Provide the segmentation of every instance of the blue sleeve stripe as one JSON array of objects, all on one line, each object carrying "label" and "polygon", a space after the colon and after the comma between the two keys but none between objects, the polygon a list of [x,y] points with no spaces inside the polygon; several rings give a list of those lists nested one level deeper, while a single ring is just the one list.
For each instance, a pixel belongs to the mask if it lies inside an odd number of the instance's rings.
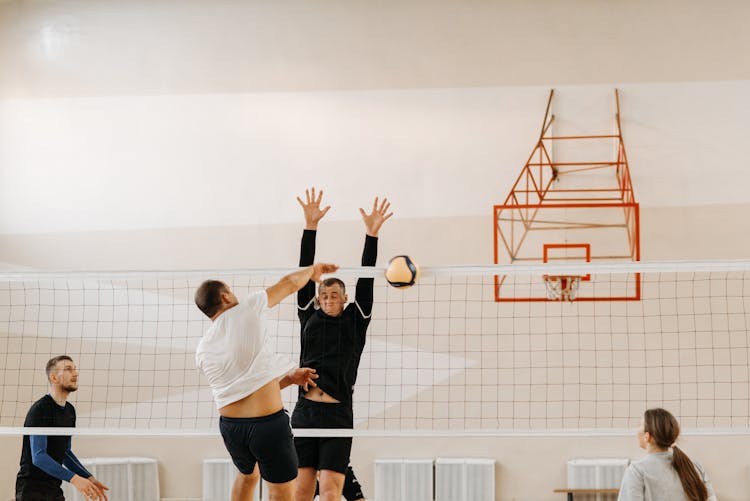
[{"label": "blue sleeve stripe", "polygon": [[92,475],[80,462],[71,449],[67,449],[65,456],[64,465],[70,470],[76,474],[84,478],[88,478],[92,476]]},{"label": "blue sleeve stripe", "polygon": [[35,466],[51,476],[60,480],[69,481],[74,476],[73,472],[67,470],[49,456],[47,452],[47,436],[41,435],[31,435],[30,440],[32,455],[32,462]]}]

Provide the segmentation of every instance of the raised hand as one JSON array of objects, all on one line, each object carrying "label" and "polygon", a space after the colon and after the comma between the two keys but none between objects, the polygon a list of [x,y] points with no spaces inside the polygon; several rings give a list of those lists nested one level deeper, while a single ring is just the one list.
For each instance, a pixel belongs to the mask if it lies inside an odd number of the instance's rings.
[{"label": "raised hand", "polygon": [[313,273],[309,280],[316,282],[321,282],[321,275],[333,273],[339,269],[338,265],[326,263],[317,263],[313,265]]},{"label": "raised hand", "polygon": [[393,215],[393,212],[387,213],[391,205],[385,197],[379,207],[378,205],[378,197],[376,197],[373,204],[372,212],[368,214],[361,208],[359,209],[366,227],[366,234],[377,238],[379,230],[385,221]]},{"label": "raised hand", "polygon": [[316,230],[319,221],[323,218],[330,208],[330,205],[326,206],[321,211],[320,206],[322,200],[323,192],[324,191],[320,190],[316,199],[316,189],[314,187],[305,190],[306,200],[304,203],[301,198],[297,196],[297,200],[303,209],[305,220],[305,229],[312,230]]}]

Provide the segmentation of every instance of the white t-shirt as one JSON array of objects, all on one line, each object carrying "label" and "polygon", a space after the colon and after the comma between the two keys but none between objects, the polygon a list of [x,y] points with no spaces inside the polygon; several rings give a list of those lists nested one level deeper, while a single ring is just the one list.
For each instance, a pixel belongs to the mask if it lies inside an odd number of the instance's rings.
[{"label": "white t-shirt", "polygon": [[268,305],[267,293],[263,290],[249,295],[237,305],[225,311],[216,318],[199,343],[196,352],[196,364],[208,379],[217,407],[221,408],[239,400],[253,393],[274,379],[282,376],[297,365],[289,359],[275,354],[270,346],[261,315]]}]

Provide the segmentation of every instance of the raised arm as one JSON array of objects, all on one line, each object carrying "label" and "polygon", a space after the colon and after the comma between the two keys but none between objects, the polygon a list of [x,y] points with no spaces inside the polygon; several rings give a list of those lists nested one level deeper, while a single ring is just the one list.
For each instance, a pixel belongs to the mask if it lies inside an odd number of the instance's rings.
[{"label": "raised arm", "polygon": [[304,287],[309,282],[319,282],[322,274],[334,273],[338,268],[336,264],[321,263],[317,263],[282,277],[276,284],[266,289],[268,300],[268,307],[275,306],[288,296]]},{"label": "raised arm", "polygon": [[[361,208],[359,209],[363,219],[366,229],[365,245],[363,250],[361,266],[375,266],[377,258],[377,244],[379,231],[385,221],[389,219],[394,213],[389,211],[391,205],[385,197],[379,205],[377,196],[373,204],[372,211],[368,214]],[[373,300],[373,292],[374,278],[361,278],[357,280],[355,300],[364,318],[369,318],[372,310]]]},{"label": "raised arm", "polygon": [[[305,202],[298,196],[297,200],[303,210],[305,221],[305,226],[301,242],[299,266],[308,266],[313,264],[316,247],[316,233],[319,221],[323,218],[330,208],[330,205],[320,209],[323,194],[322,190],[318,192],[316,197],[316,191],[314,187],[305,191]],[[315,295],[315,286],[314,282],[310,281],[298,291],[298,305],[301,310],[307,309]]]}]

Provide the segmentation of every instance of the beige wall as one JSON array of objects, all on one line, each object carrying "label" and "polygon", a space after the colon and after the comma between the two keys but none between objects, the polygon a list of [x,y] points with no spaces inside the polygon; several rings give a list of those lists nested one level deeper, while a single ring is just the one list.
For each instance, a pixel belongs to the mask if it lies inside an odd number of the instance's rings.
[{"label": "beige wall", "polygon": [[743,0],[717,0],[708,7],[702,0],[629,0],[615,3],[580,0],[574,2],[510,0],[496,1],[422,0],[373,2],[337,0],[326,2],[325,7],[314,1],[276,3],[232,0],[180,2],[179,8],[170,1],[9,1],[0,4],[0,57],[19,71],[4,71],[0,78],[0,95],[19,97],[171,94],[271,91],[468,87],[506,85],[543,85],[750,79],[750,70],[744,50],[750,43],[744,21],[750,13],[750,7]]},{"label": "beige wall", "polygon": [[[352,464],[368,496],[373,496],[374,459],[386,457],[424,458],[449,457],[483,457],[496,459],[496,500],[553,501],[562,497],[551,492],[566,485],[565,459],[592,457],[638,457],[643,453],[638,449],[635,437],[541,437],[532,437],[404,438],[357,438],[354,443]],[[75,448],[80,456],[123,455],[156,457],[159,461],[160,480],[163,499],[200,499],[200,484],[196,482],[201,470],[201,458],[226,457],[220,439],[195,439],[173,438],[158,440],[143,438],[108,438],[104,447],[98,439],[80,437],[75,439]],[[723,501],[745,501],[750,490],[750,468],[741,453],[750,445],[750,439],[747,435],[710,437],[688,436],[680,440],[684,450],[697,457],[708,470],[719,499]],[[1,437],[0,447],[7,452],[0,456],[0,482],[4,496],[11,496],[20,448],[20,437]]]},{"label": "beige wall", "polygon": [[[356,209],[378,193],[391,197],[398,215],[383,231],[379,260],[407,251],[425,265],[492,262],[491,205],[502,200],[536,139],[549,87],[557,87],[560,130],[612,129],[612,86],[622,89],[623,129],[641,213],[643,259],[743,259],[750,253],[748,174],[745,152],[750,85],[748,57],[750,4],[744,1],[591,2],[587,1],[425,2],[310,2],[30,1],[0,1],[0,261],[6,269],[202,269],[292,265],[296,260],[300,214],[293,197],[311,183],[324,185],[335,208],[322,228],[318,254],[351,266],[358,262],[361,228]],[[356,439],[353,463],[371,495],[374,457],[468,455],[497,458],[498,500],[554,500],[551,489],[564,485],[565,459],[597,455],[639,457],[633,438],[540,438],[501,437],[488,439]],[[197,498],[200,494],[200,459],[224,454],[219,439],[79,439],[74,444],[80,456],[149,455],[159,458],[164,498]],[[750,491],[746,436],[736,437],[684,437],[685,448],[707,466],[721,500],[746,500]],[[18,437],[0,437],[0,499],[10,495],[20,450]]]},{"label": "beige wall", "polygon": [[[738,397],[731,411],[711,376],[696,376],[695,359],[690,359],[699,343],[694,333],[670,334],[626,328],[628,346],[628,373],[614,380],[615,385],[597,386],[601,407],[582,405],[577,412],[575,396],[561,415],[552,404],[541,409],[543,419],[532,419],[540,410],[523,410],[523,399],[519,407],[487,400],[500,414],[484,414],[481,421],[466,419],[461,411],[474,407],[463,403],[449,426],[486,426],[496,420],[509,428],[599,426],[635,427],[634,418],[642,408],[671,399],[672,409],[683,417],[686,427],[745,426],[747,394],[741,392],[748,378],[740,376],[732,387]],[[5,236],[3,246],[11,260],[36,269],[41,263],[53,268],[92,269],[129,267],[136,260],[144,268],[242,267],[247,261],[260,267],[295,261],[300,225],[278,225],[266,227],[231,227],[188,230],[121,232],[98,234]],[[639,458],[633,437],[598,438],[571,436],[561,438],[523,437],[390,439],[357,438],[352,460],[369,494],[373,493],[373,459],[380,457],[461,455],[497,458],[497,499],[554,500],[551,490],[564,485],[564,461],[575,457],[616,456]],[[643,211],[643,257],[648,260],[665,259],[678,255],[690,259],[722,258],[733,259],[746,257],[748,223],[741,220],[728,229],[714,222],[735,219],[735,215],[747,210],[747,206],[675,208],[654,208]],[[421,220],[394,220],[383,230],[380,262],[404,248],[417,250],[421,262],[435,264],[487,262],[491,240],[486,217]],[[159,458],[163,498],[197,498],[200,494],[200,459],[224,456],[219,439],[178,438],[75,438],[75,447],[80,456],[144,455]],[[749,466],[743,453],[747,434],[734,437],[684,437],[686,449],[706,466],[722,499],[745,499]],[[574,329],[561,336],[556,322],[547,323],[548,355],[564,354],[566,377],[574,384],[592,367],[606,367],[605,357],[621,356],[612,346],[622,342],[622,317],[612,322],[599,312],[608,329],[618,332],[610,344]],[[499,362],[507,375],[494,383],[506,393],[524,390],[524,355],[528,355],[522,337],[526,324],[499,323],[497,332],[482,329],[480,339],[491,355],[496,351],[512,357],[482,358],[482,367],[493,369]],[[365,408],[378,408],[378,397],[366,397],[373,384],[375,351],[399,349],[390,325],[383,338],[383,304],[386,291],[378,284],[378,313],[361,367],[357,399],[365,399]],[[361,242],[361,222],[333,222],[321,226],[319,256],[327,255],[350,265],[355,264]],[[747,373],[748,337],[735,327],[729,327],[734,336],[727,349],[711,351],[712,362]],[[638,361],[650,349],[656,357],[649,367],[658,369],[660,360],[676,348],[686,355],[680,385],[666,384],[675,367],[648,373]],[[2,438],[0,492],[10,492],[19,455],[18,437]],[[461,342],[455,354],[433,345],[428,333],[418,337],[419,347],[426,350],[431,361],[448,354],[464,358],[473,371],[481,353],[461,353],[460,347],[470,339],[454,331],[451,340]],[[93,385],[116,367],[100,366],[99,361],[116,359],[110,354],[97,362],[97,357],[77,355]],[[35,375],[32,395],[18,394],[21,402],[44,392],[30,352],[21,370]],[[91,385],[84,384],[74,399],[83,423],[91,402]],[[420,412],[421,427],[444,427],[446,411],[439,403],[440,415]],[[545,391],[555,391],[554,371],[537,368]],[[358,412],[358,418],[370,417],[364,426],[378,428],[386,412]],[[460,402],[466,397],[460,379],[444,379]],[[408,404],[430,402],[432,388],[423,385],[423,393],[408,398]],[[626,418],[615,419],[606,409],[613,404],[627,404]],[[482,316],[495,317],[496,305],[484,294]],[[711,406],[696,410],[692,389],[701,386],[698,398],[707,399]],[[63,342],[77,353],[85,343],[75,335]],[[256,238],[265,242],[263,248],[280,250],[271,257],[253,244]],[[96,350],[112,353],[106,340],[97,336]],[[712,339],[726,348],[725,332],[718,329]],[[650,296],[643,309],[651,312],[660,299]],[[695,229],[674,223],[685,218],[700,224]],[[426,281],[412,291],[420,294],[430,290]],[[627,396],[604,393],[614,388],[626,389]],[[193,360],[190,353],[178,351],[175,359]],[[387,406],[399,416],[404,412],[390,401]],[[582,330],[592,319],[574,319]],[[461,234],[445,234],[445,228],[461,228]],[[26,408],[18,405],[16,425]],[[639,307],[634,305],[628,314],[638,316]],[[230,242],[215,250],[214,241]],[[9,366],[6,381],[17,373]],[[169,394],[179,396],[179,383]],[[151,353],[151,339],[144,351]],[[401,384],[414,385],[407,377]],[[403,340],[407,350],[413,341]],[[454,330],[468,327],[451,324]],[[551,347],[561,343],[564,351]],[[138,353],[139,343],[130,344]],[[186,392],[184,399],[196,398]]]},{"label": "beige wall", "polygon": [[[238,269],[264,267],[291,267],[297,262],[302,224],[227,226],[204,228],[176,228],[153,230],[34,234],[30,235],[12,234],[0,235],[0,263],[5,262],[7,269],[102,270]],[[750,210],[750,203],[708,206],[645,208],[641,210],[642,260],[669,260],[746,259],[750,248],[750,220],[739,216]],[[379,265],[394,255],[408,253],[423,266],[492,263],[492,219],[489,215],[446,218],[393,218],[383,230],[379,251]],[[358,221],[335,221],[321,225],[317,256],[348,266],[358,266],[363,225]]]}]

